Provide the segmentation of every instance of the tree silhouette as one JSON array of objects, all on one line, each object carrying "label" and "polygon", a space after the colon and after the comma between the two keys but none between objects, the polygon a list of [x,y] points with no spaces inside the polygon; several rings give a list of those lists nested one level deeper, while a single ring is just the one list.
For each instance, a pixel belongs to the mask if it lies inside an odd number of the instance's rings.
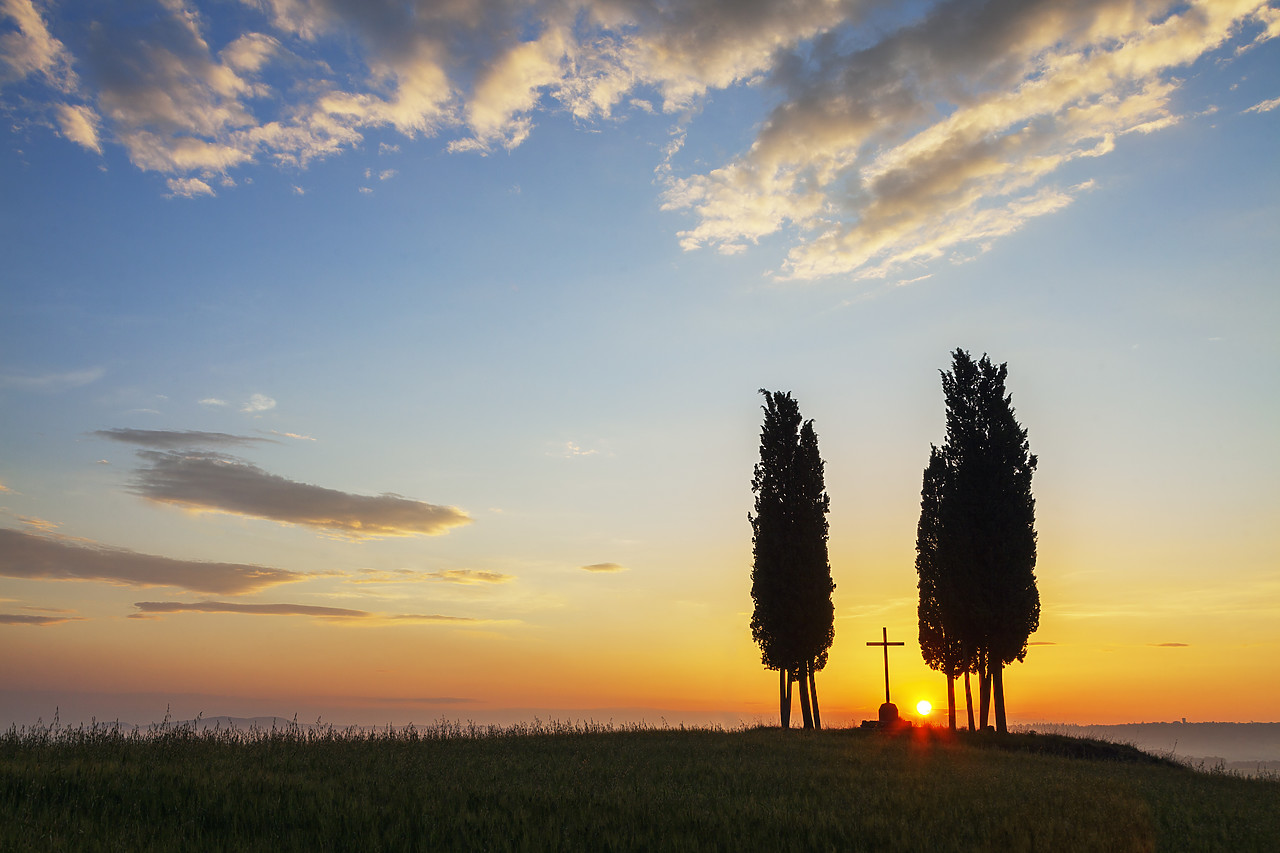
[{"label": "tree silhouette", "polygon": [[933,449],[922,492],[922,512],[917,545],[917,569],[920,576],[921,645],[927,661],[938,661],[950,680],[958,672],[978,671],[980,679],[982,726],[986,725],[990,697],[994,698],[997,730],[1007,731],[1002,674],[1004,665],[1025,659],[1028,637],[1037,629],[1040,610],[1035,578],[1036,538],[1031,481],[1037,458],[1029,452],[1026,430],[1016,421],[1011,396],[1006,393],[1007,364],[993,365],[985,354],[977,363],[964,350],[954,351],[952,369],[941,373],[946,411],[946,439],[942,449]]},{"label": "tree silhouette", "polygon": [[759,463],[754,468],[752,488],[756,496],[754,514],[748,516],[753,528],[752,596],[755,606],[751,622],[752,637],[760,646],[764,666],[778,670],[781,725],[789,728],[792,683],[798,683],[805,728],[822,726],[817,698],[815,673],[824,668],[834,635],[834,610],[831,600],[832,584],[827,550],[829,498],[824,489],[824,469],[811,420],[802,424],[798,405],[789,393],[760,390],[765,399]]},{"label": "tree silhouette", "polygon": [[953,732],[956,728],[955,678],[962,672],[968,673],[970,666],[961,637],[961,616],[957,591],[951,589],[954,579],[946,570],[945,558],[940,550],[945,544],[941,528],[941,506],[947,475],[946,459],[937,447],[931,446],[930,461],[924,472],[921,496],[921,513],[918,525],[916,565],[919,591],[919,642],[924,660],[928,666],[943,673],[947,678],[948,725]]}]

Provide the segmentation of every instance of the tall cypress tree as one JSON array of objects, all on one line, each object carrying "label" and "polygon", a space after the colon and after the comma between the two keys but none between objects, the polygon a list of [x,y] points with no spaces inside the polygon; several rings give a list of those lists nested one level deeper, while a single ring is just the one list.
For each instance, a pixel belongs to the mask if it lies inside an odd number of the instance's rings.
[{"label": "tall cypress tree", "polygon": [[953,732],[956,728],[955,678],[961,673],[968,671],[969,667],[961,637],[961,623],[956,591],[952,589],[956,579],[949,573],[944,549],[946,544],[942,528],[942,504],[948,472],[945,457],[937,447],[931,447],[930,461],[924,472],[921,496],[921,512],[917,534],[917,551],[919,642],[924,661],[931,668],[943,673],[947,678],[948,725]]},{"label": "tall cypress tree", "polygon": [[779,702],[782,727],[789,727],[792,682],[798,683],[805,727],[820,726],[814,674],[824,667],[834,634],[834,612],[830,596],[835,584],[831,582],[827,546],[829,499],[824,488],[823,467],[812,422],[801,423],[798,405],[789,393],[761,391],[765,399],[759,463],[755,466],[752,483],[756,512],[748,516],[753,529],[752,595],[755,605],[751,621],[752,638],[760,645],[763,665],[779,671]]},{"label": "tall cypress tree", "polygon": [[[800,558],[796,583],[800,597],[797,618],[801,676],[807,683],[814,727],[821,728],[821,721],[816,688],[815,674],[826,666],[829,649],[834,639],[834,608],[831,596],[836,586],[831,578],[828,550],[829,523],[826,517],[829,511],[829,497],[825,490],[823,461],[820,456],[816,432],[810,419],[801,427],[795,470],[795,494],[797,525],[797,550]],[[807,692],[802,688],[802,700]]]},{"label": "tall cypress tree", "polygon": [[1016,420],[1011,396],[1006,393],[1007,364],[993,365],[986,355],[975,363],[966,351],[956,349],[951,370],[942,374],[947,423],[945,444],[938,453],[943,459],[941,486],[936,506],[937,538],[930,559],[938,565],[934,572],[948,580],[933,591],[940,596],[943,623],[959,642],[961,659],[979,672],[984,726],[989,695],[994,697],[997,730],[1007,731],[1002,674],[1004,665],[1025,659],[1028,638],[1038,627],[1040,604],[1035,580],[1036,538],[1031,481],[1037,459],[1029,451],[1027,432]]}]

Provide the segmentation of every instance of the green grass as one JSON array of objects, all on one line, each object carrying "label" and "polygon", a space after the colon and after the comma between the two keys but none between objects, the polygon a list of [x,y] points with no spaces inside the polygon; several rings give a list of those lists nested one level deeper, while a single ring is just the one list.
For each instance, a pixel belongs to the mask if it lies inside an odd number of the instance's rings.
[{"label": "green grass", "polygon": [[0,737],[0,848],[7,850],[843,850],[1275,850],[1280,839],[1280,781],[1199,773],[1119,745],[1051,735],[885,737],[869,731],[675,730],[553,724],[497,729],[440,724],[426,729],[368,734],[296,728],[265,732],[202,732],[180,727],[140,735],[108,728],[11,730]]}]

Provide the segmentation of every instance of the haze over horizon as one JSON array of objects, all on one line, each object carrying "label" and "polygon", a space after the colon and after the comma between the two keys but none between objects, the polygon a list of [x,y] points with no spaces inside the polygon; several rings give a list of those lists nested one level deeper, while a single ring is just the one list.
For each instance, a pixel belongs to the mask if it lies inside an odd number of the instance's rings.
[{"label": "haze over horizon", "polygon": [[1041,623],[1026,660],[1005,670],[1011,721],[1279,721],[1280,413],[1280,6],[1254,0],[961,2],[549,0],[471,3],[137,0],[102,14],[99,5],[0,0],[0,217],[0,725],[75,707],[64,719],[175,715],[320,715],[340,723],[406,723],[425,710],[465,719],[505,709],[660,709],[772,719],[777,688],[749,635],[751,469],[757,458],[762,388],[791,391],[817,429],[829,494],[836,639],[818,685],[825,721],[844,725],[881,701],[880,627],[908,645],[891,653],[894,701],[945,706],[945,682],[921,663],[916,637],[915,533],[922,471],[944,428],[940,374],[957,346],[1008,364],[1012,400],[1035,453]]}]

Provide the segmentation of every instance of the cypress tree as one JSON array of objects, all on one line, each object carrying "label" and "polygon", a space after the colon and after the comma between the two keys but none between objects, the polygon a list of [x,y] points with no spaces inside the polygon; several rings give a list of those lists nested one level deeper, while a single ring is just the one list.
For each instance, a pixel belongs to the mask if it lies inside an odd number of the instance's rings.
[{"label": "cypress tree", "polygon": [[755,495],[755,513],[747,515],[753,529],[752,597],[755,605],[751,621],[752,638],[760,645],[763,665],[778,671],[781,726],[789,727],[792,682],[798,684],[805,728],[821,725],[817,702],[815,673],[824,667],[834,634],[834,611],[830,597],[833,589],[827,551],[829,499],[824,488],[823,466],[811,420],[802,425],[798,405],[789,393],[762,391],[765,401],[759,461],[755,467],[751,486]]},{"label": "cypress tree", "polygon": [[945,558],[940,549],[946,544],[942,531],[941,504],[944,495],[947,472],[945,457],[936,447],[931,447],[930,461],[924,472],[921,496],[921,513],[918,525],[916,566],[918,577],[919,599],[918,607],[919,641],[923,658],[927,665],[945,675],[947,680],[948,726],[953,732],[956,728],[955,678],[962,672],[967,672],[968,666],[960,636],[960,624],[955,591],[951,589],[955,579],[948,574]]},{"label": "cypress tree", "polygon": [[979,672],[982,725],[986,725],[989,697],[994,699],[997,730],[1007,731],[1003,685],[1003,666],[1025,659],[1028,638],[1038,627],[1040,605],[1035,578],[1036,538],[1031,480],[1038,460],[1030,453],[1026,430],[1017,422],[1010,395],[1006,393],[1007,364],[993,365],[985,354],[977,363],[963,349],[954,351],[952,370],[941,374],[946,410],[946,442],[938,453],[943,460],[940,495],[936,503],[937,541],[930,558],[939,565],[935,572],[949,580],[933,590],[941,599],[941,617],[949,636],[959,641],[961,661]]}]

